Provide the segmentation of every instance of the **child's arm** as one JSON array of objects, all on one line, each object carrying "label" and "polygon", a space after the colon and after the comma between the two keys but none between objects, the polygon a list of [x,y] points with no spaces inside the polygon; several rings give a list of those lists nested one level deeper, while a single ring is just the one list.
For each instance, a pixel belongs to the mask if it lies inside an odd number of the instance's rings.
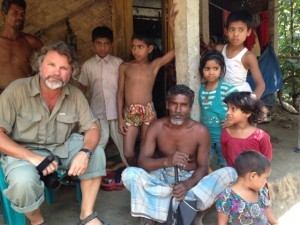
[{"label": "child's arm", "polygon": [[125,72],[126,66],[124,63],[120,65],[119,70],[118,88],[117,95],[117,102],[118,120],[118,124],[119,132],[124,135],[125,135],[127,128],[125,121],[123,117],[124,102],[125,90],[124,85],[125,87]]},{"label": "child's arm", "polygon": [[218,220],[218,225],[227,225],[228,220],[229,216],[228,214],[225,214],[221,212],[217,212]]},{"label": "child's arm", "polygon": [[223,128],[221,132],[220,143],[221,141],[221,149],[224,159],[226,160],[228,159],[228,155],[227,152],[228,152],[227,148],[227,144],[225,142],[225,137],[224,139],[225,131],[226,128]]},{"label": "child's arm", "polygon": [[265,83],[262,76],[261,72],[259,68],[258,63],[256,56],[252,52],[248,51],[245,55],[245,64],[247,65],[251,72],[253,80],[256,86],[254,92],[259,99],[262,95],[265,89]]},{"label": "child's arm", "polygon": [[278,221],[277,220],[273,214],[270,206],[266,211],[266,213],[267,219],[270,225],[279,225]]},{"label": "child's arm", "polygon": [[261,153],[266,157],[267,157],[268,160],[271,160],[272,158],[272,146],[271,142],[270,137],[268,134],[263,131],[262,130],[262,135],[259,142],[260,149],[260,153]]},{"label": "child's arm", "polygon": [[[154,69],[153,70],[153,74],[157,74],[159,69],[163,66],[170,62],[175,56],[175,51],[176,50],[172,49],[165,54],[165,55],[154,60],[153,60],[152,64]],[[175,20],[177,13],[178,15],[178,10],[175,10],[176,3],[174,3],[171,8],[169,13],[169,17],[168,22],[169,20],[169,25],[171,32],[174,38],[175,26]]]},{"label": "child's arm", "polygon": [[222,52],[222,51],[224,47],[224,45],[222,44],[218,44],[215,46],[215,50],[221,52]]}]

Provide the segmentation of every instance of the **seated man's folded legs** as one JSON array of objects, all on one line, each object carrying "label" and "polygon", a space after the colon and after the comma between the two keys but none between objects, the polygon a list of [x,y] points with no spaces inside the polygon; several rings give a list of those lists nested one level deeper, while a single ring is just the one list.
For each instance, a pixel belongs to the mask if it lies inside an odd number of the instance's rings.
[{"label": "seated man's folded legs", "polygon": [[[8,184],[8,188],[4,192],[5,196],[12,202],[12,206],[14,210],[20,213],[26,213],[31,212],[39,208],[39,206],[43,203],[44,199],[44,185],[42,181],[41,183],[40,177],[34,165],[26,161],[17,159],[7,156],[6,156],[2,163],[3,168],[6,178]],[[9,165],[5,163],[9,161]]]}]

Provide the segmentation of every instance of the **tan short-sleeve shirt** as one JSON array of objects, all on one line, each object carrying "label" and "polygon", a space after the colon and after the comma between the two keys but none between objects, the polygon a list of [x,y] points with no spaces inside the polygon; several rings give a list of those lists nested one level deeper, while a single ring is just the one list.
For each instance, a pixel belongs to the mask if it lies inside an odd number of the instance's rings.
[{"label": "tan short-sleeve shirt", "polygon": [[19,79],[10,84],[0,96],[0,127],[3,127],[11,138],[18,143],[30,149],[48,149],[63,158],[68,156],[63,145],[75,128],[78,127],[80,132],[88,131],[96,120],[93,115],[86,99],[79,89],[70,84],[63,87],[62,93],[51,113],[45,102],[41,97],[40,92],[39,79],[39,75],[32,77]]}]

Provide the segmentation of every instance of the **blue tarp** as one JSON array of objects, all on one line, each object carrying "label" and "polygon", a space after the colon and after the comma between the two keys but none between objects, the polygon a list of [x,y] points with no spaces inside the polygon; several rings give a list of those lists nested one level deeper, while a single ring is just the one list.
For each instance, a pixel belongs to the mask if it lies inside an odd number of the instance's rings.
[{"label": "blue tarp", "polygon": [[[265,82],[266,88],[262,96],[262,98],[269,96],[267,95],[272,95],[282,88],[283,83],[282,80],[282,75],[277,57],[271,45],[268,45],[261,56],[259,57],[258,62],[263,78]],[[252,78],[251,73],[249,70],[247,81],[250,85],[253,91],[255,88],[255,84]]]}]

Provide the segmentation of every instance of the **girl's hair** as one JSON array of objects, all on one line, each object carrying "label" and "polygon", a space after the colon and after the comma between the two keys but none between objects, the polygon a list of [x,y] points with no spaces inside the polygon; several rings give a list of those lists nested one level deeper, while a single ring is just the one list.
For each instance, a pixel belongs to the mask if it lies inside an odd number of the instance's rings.
[{"label": "girl's hair", "polygon": [[267,108],[261,100],[257,98],[255,94],[250,92],[235,92],[225,97],[224,102],[227,104],[231,104],[241,109],[242,112],[247,113],[251,113],[251,114],[248,118],[248,122],[251,124],[256,123],[262,121],[266,116],[268,112]]},{"label": "girl's hair", "polygon": [[233,166],[237,172],[238,176],[244,177],[243,176],[247,173],[252,172],[256,172],[259,176],[266,172],[266,171],[270,169],[270,161],[262,154],[256,151],[252,150],[247,150],[243,152],[236,158]]},{"label": "girl's hair", "polygon": [[[137,39],[138,40],[145,42],[146,45],[148,46],[152,45],[153,47],[153,48],[152,52],[148,54],[148,60],[151,61],[152,61],[157,58],[162,56],[162,53],[155,42],[152,39],[141,33],[134,33],[132,36],[131,40]],[[132,58],[134,57],[132,56],[131,56]]]},{"label": "girl's hair", "polygon": [[220,76],[224,76],[224,75],[226,72],[226,68],[224,59],[223,55],[219,52],[215,50],[209,50],[200,60],[200,64],[199,71],[202,79],[203,77],[203,70],[207,62],[212,60],[216,61],[216,63],[220,65],[221,69],[221,73]]}]

